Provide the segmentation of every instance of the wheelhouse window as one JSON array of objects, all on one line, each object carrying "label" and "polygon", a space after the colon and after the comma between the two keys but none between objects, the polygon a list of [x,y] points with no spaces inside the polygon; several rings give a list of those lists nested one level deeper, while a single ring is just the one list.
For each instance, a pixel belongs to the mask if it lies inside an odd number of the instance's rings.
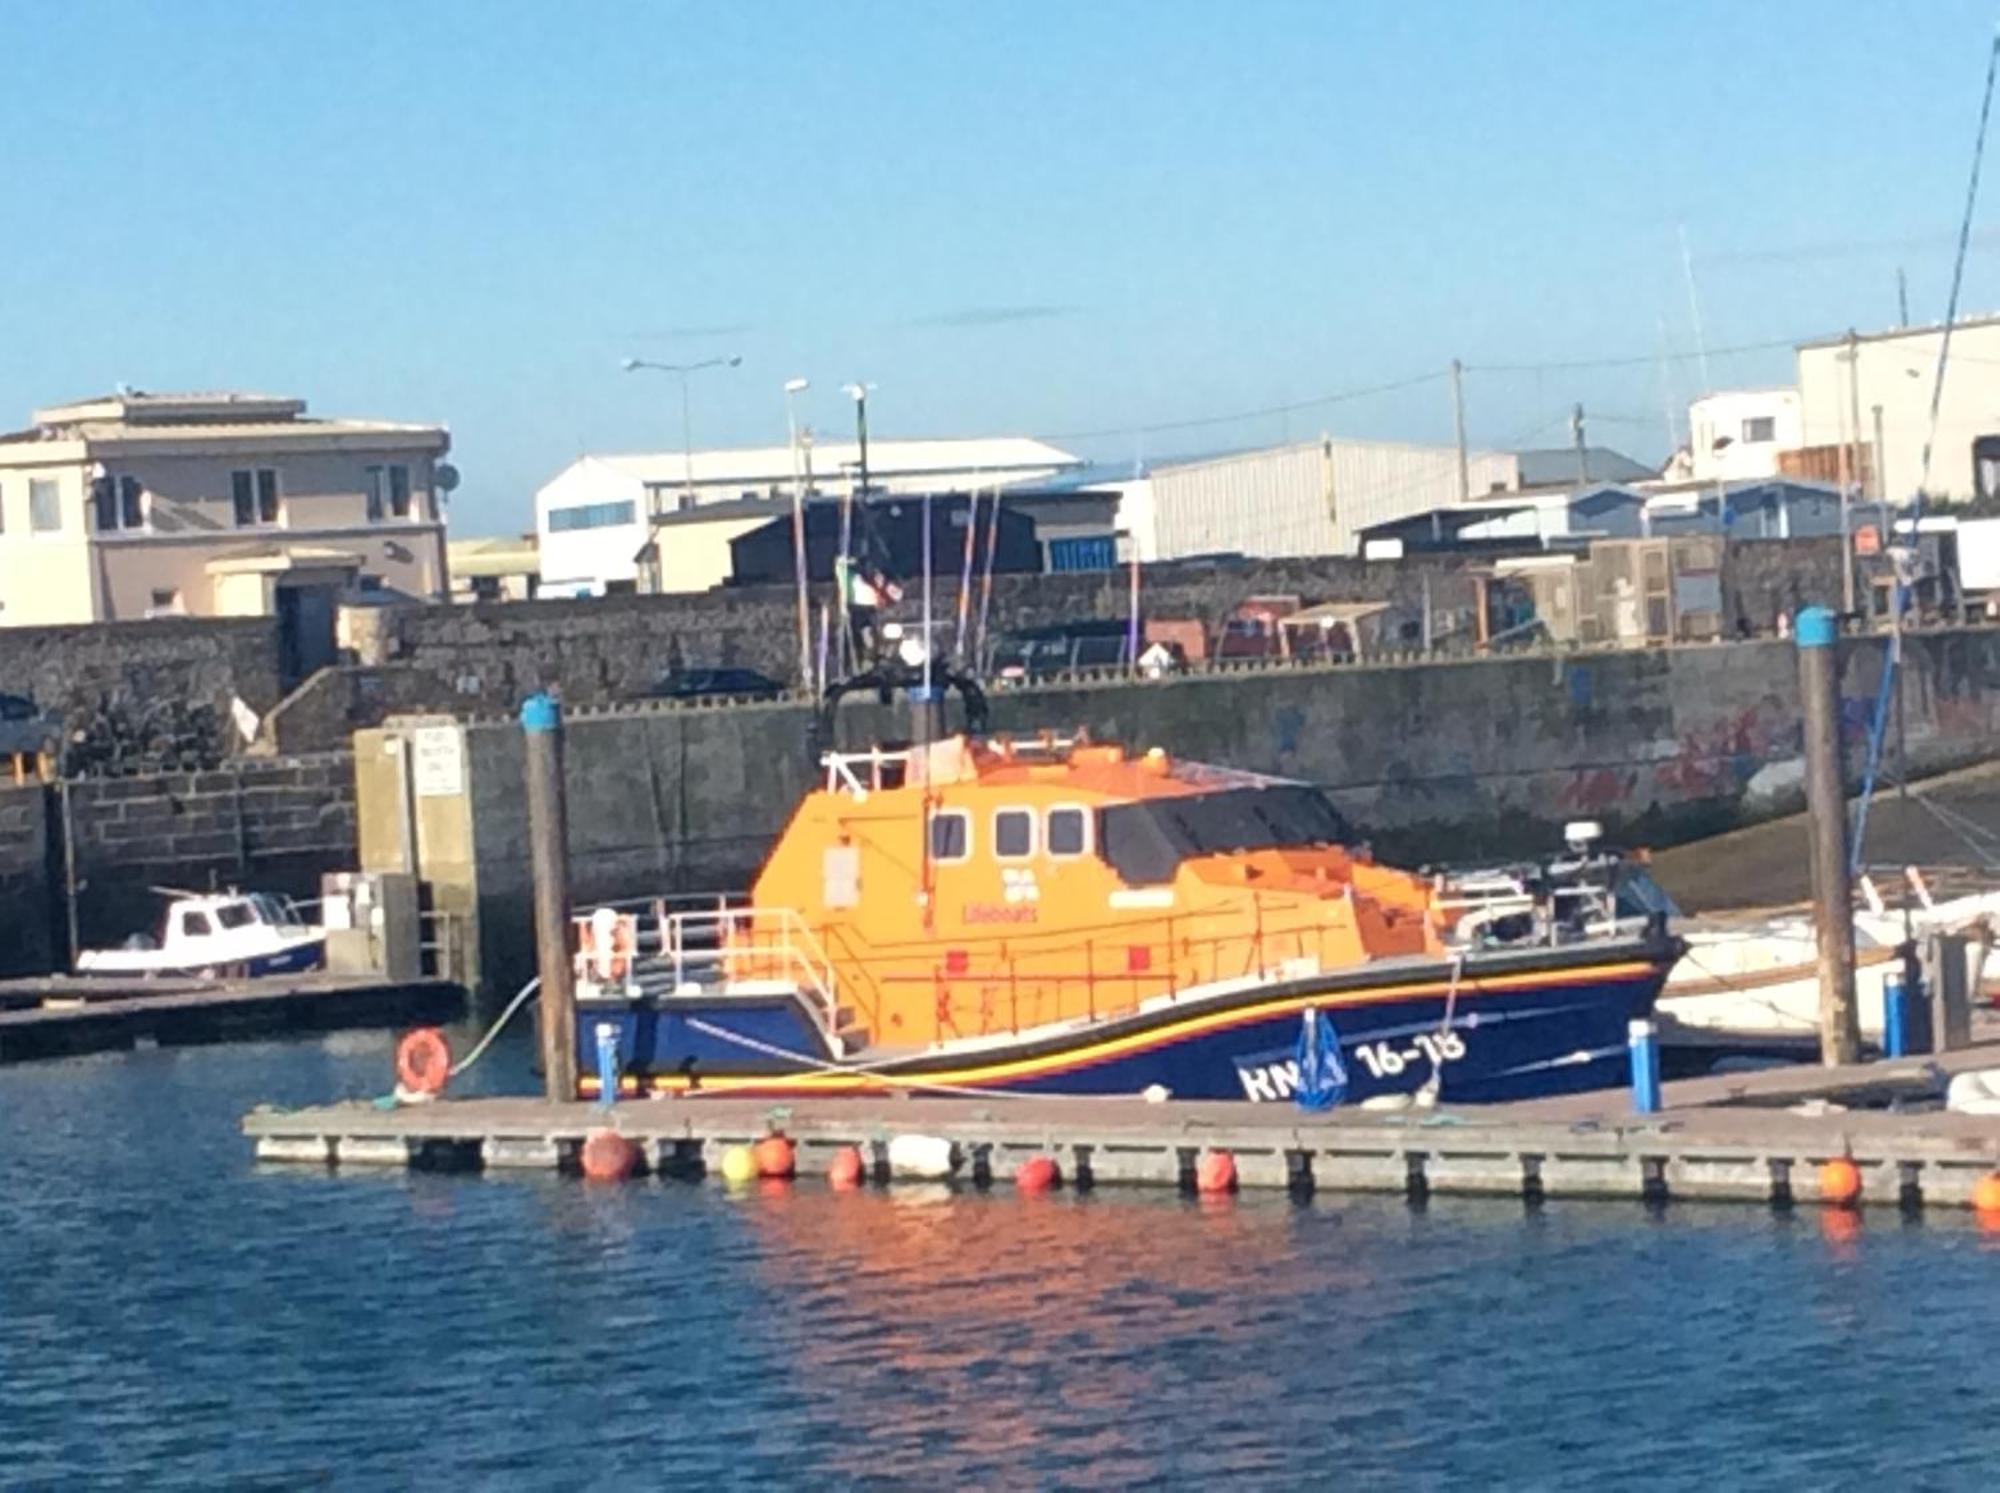
[{"label": "wheelhouse window", "polygon": [[182,930],[185,935],[195,937],[205,937],[211,935],[212,929],[207,914],[197,911],[191,911],[184,914],[182,925]]},{"label": "wheelhouse window", "polygon": [[1062,806],[1050,809],[1047,815],[1046,834],[1047,853],[1052,858],[1058,859],[1078,857],[1087,853],[1089,846],[1089,813],[1081,806]]},{"label": "wheelhouse window", "polygon": [[247,903],[227,903],[217,908],[216,919],[224,929],[233,930],[251,925],[257,922],[256,914]]},{"label": "wheelhouse window", "polygon": [[234,521],[237,527],[251,527],[278,524],[280,516],[280,503],[277,474],[274,468],[236,470],[231,474]]},{"label": "wheelhouse window", "polygon": [[1006,860],[1027,859],[1033,855],[1035,847],[1035,816],[1032,810],[1024,808],[1004,808],[995,811],[993,818],[994,854],[997,859]]},{"label": "wheelhouse window", "polygon": [[932,862],[954,862],[966,860],[970,854],[970,815],[962,810],[944,810],[932,813],[929,822],[929,851]]}]

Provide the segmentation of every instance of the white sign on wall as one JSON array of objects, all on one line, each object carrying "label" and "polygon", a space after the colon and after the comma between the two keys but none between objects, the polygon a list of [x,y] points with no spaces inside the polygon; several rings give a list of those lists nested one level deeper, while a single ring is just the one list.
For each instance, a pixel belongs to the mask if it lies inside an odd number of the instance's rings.
[{"label": "white sign on wall", "polygon": [[456,725],[418,727],[411,736],[415,794],[420,797],[451,797],[464,792],[464,765],[462,736]]}]

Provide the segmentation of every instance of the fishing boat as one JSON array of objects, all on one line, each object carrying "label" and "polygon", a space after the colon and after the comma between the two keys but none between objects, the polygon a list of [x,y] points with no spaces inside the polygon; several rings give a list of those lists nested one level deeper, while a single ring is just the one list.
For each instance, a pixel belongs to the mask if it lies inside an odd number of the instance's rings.
[{"label": "fishing boat", "polygon": [[77,958],[77,972],[89,975],[177,975],[211,977],[258,977],[315,968],[323,961],[325,930],[304,920],[290,899],[263,892],[192,893],[170,891],[159,935],[136,934],[119,948],[83,950]]},{"label": "fishing boat", "polygon": [[602,1040],[625,1094],[817,1094],[909,1089],[949,1093],[1166,1094],[1181,1098],[1287,1100],[1302,1088],[1297,1043],[1308,1011],[1333,1050],[1318,1083],[1351,1104],[1391,1096],[1493,1102],[1624,1082],[1629,1022],[1648,1013],[1682,946],[1657,914],[1617,914],[1614,887],[1565,888],[1503,910],[1450,895],[1438,879],[1378,864],[1316,787],[1076,737],[984,735],[982,708],[958,734],[819,754],[820,781],[800,802],[742,906],[644,913],[603,909],[579,919],[578,1048],[584,1093],[600,1092],[595,1059]]}]

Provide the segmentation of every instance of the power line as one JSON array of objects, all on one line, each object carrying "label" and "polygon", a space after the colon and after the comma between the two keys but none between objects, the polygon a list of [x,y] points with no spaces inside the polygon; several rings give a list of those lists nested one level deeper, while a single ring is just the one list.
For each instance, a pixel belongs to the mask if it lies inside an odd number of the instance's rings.
[{"label": "power line", "polygon": [[1230,424],[1295,413],[1416,387],[1448,377],[1446,369],[1433,372],[1385,383],[1343,391],[1303,401],[1226,414],[1144,425],[1129,425],[1093,431],[1057,433],[1043,438],[1052,441],[1070,441],[1157,434]]},{"label": "power line", "polygon": [[[1541,373],[1627,367],[1654,366],[1663,362],[1697,362],[1702,355],[1695,352],[1653,352],[1642,355],[1532,363],[1465,364],[1465,371],[1479,373]],[[1708,349],[1707,356],[1717,357],[1782,348],[1795,348],[1802,343],[1816,341],[1817,337],[1793,337]]]}]

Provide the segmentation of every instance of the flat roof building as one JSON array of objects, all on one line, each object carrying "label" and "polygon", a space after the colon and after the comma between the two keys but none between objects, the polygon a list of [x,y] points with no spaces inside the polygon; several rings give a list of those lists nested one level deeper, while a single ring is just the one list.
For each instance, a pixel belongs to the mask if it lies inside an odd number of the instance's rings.
[{"label": "flat roof building", "polygon": [[[794,472],[791,448],[783,446],[580,457],[541,488],[535,497],[543,595],[594,595],[642,589],[707,589],[713,555],[677,558],[665,548],[679,538],[708,547],[720,531],[703,524],[676,537],[657,520],[719,503],[789,502]],[[870,440],[868,483],[871,493],[962,492],[1045,480],[1083,464],[1067,451],[1028,437]],[[815,441],[803,446],[804,486],[811,495],[843,495],[858,476],[859,448],[853,441]]]},{"label": "flat roof building", "polygon": [[0,626],[82,623],[172,615],[277,615],[298,623],[295,671],[303,674],[330,654],[335,610],[344,597],[366,591],[440,600],[448,586],[440,480],[451,438],[442,425],[309,417],[301,399],[233,392],[172,394],[125,392],[34,411],[30,427],[0,437]]}]

